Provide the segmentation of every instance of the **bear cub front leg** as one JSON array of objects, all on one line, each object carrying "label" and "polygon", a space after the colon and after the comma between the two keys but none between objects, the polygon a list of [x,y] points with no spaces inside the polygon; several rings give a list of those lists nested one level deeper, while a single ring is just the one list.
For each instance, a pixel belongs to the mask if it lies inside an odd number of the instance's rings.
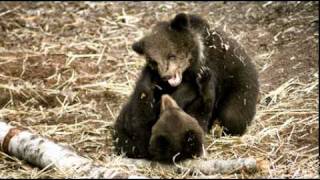
[{"label": "bear cub front leg", "polygon": [[213,74],[208,67],[204,66],[203,65],[200,69],[200,71],[197,75],[196,81],[199,89],[199,93],[201,98],[202,98],[204,111],[209,113],[209,112],[213,110],[214,99],[215,93],[214,88],[214,79]]}]

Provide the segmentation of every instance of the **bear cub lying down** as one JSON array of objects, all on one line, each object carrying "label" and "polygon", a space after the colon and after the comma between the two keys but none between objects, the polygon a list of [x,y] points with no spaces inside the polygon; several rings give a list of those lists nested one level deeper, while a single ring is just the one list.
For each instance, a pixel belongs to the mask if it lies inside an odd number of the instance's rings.
[{"label": "bear cub lying down", "polygon": [[[221,31],[211,29],[207,21],[198,16],[181,13],[175,16],[172,20],[159,22],[153,27],[151,32],[132,45],[133,50],[146,58],[146,64],[142,71],[135,88],[129,100],[123,107],[115,123],[114,143],[118,153],[126,153],[127,157],[142,158],[154,158],[161,149],[150,146],[150,140],[153,135],[152,129],[158,121],[161,109],[161,97],[165,94],[170,95],[181,109],[196,119],[204,132],[209,132],[214,120],[218,120],[224,128],[225,132],[232,135],[242,135],[255,115],[257,98],[259,89],[257,72],[250,58],[237,42],[229,38]],[[163,144],[169,144],[160,138],[159,142]]]},{"label": "bear cub lying down", "polygon": [[168,95],[163,95],[161,99],[161,108],[160,117],[152,128],[152,134],[150,140],[149,147],[149,151],[155,160],[164,161],[170,161],[174,156],[176,161],[180,160],[194,156],[200,156],[202,153],[202,147],[204,135],[204,131],[200,126],[196,119],[195,119],[183,111],[172,98]]}]

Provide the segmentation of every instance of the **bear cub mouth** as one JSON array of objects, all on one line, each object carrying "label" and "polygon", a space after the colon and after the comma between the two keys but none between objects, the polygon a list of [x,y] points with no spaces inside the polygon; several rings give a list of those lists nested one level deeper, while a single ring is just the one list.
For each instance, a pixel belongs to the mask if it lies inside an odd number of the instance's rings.
[{"label": "bear cub mouth", "polygon": [[182,80],[182,74],[178,72],[177,72],[173,75],[175,76],[172,76],[167,80],[169,84],[173,87],[176,87],[181,84]]}]

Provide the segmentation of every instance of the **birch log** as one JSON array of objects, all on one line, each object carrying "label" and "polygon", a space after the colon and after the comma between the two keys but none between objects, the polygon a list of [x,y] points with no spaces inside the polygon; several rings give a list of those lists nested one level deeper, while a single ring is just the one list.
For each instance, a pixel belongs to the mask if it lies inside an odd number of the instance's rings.
[{"label": "birch log", "polygon": [[95,164],[92,160],[82,157],[67,148],[57,144],[50,140],[33,134],[28,131],[19,129],[11,126],[4,122],[0,122],[0,136],[1,150],[6,153],[28,162],[41,168],[50,168],[54,167],[63,171],[70,173],[73,178],[115,178],[145,178],[143,177],[135,176],[131,176],[125,172],[122,171],[109,169]]}]

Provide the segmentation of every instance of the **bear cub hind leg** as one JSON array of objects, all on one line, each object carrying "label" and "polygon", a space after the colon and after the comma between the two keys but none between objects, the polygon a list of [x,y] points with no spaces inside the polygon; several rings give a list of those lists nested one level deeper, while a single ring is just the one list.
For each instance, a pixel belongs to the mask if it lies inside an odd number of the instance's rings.
[{"label": "bear cub hind leg", "polygon": [[[246,95],[249,93],[242,93],[245,91],[238,90],[240,91],[235,91],[229,94],[227,98],[224,98],[221,103],[218,110],[217,109],[218,116],[218,120],[220,121],[224,128],[224,130],[226,134],[235,135],[243,135],[250,124],[255,114],[256,110],[255,101],[254,103],[255,98],[250,98]],[[251,96],[255,96],[254,92]]]}]

